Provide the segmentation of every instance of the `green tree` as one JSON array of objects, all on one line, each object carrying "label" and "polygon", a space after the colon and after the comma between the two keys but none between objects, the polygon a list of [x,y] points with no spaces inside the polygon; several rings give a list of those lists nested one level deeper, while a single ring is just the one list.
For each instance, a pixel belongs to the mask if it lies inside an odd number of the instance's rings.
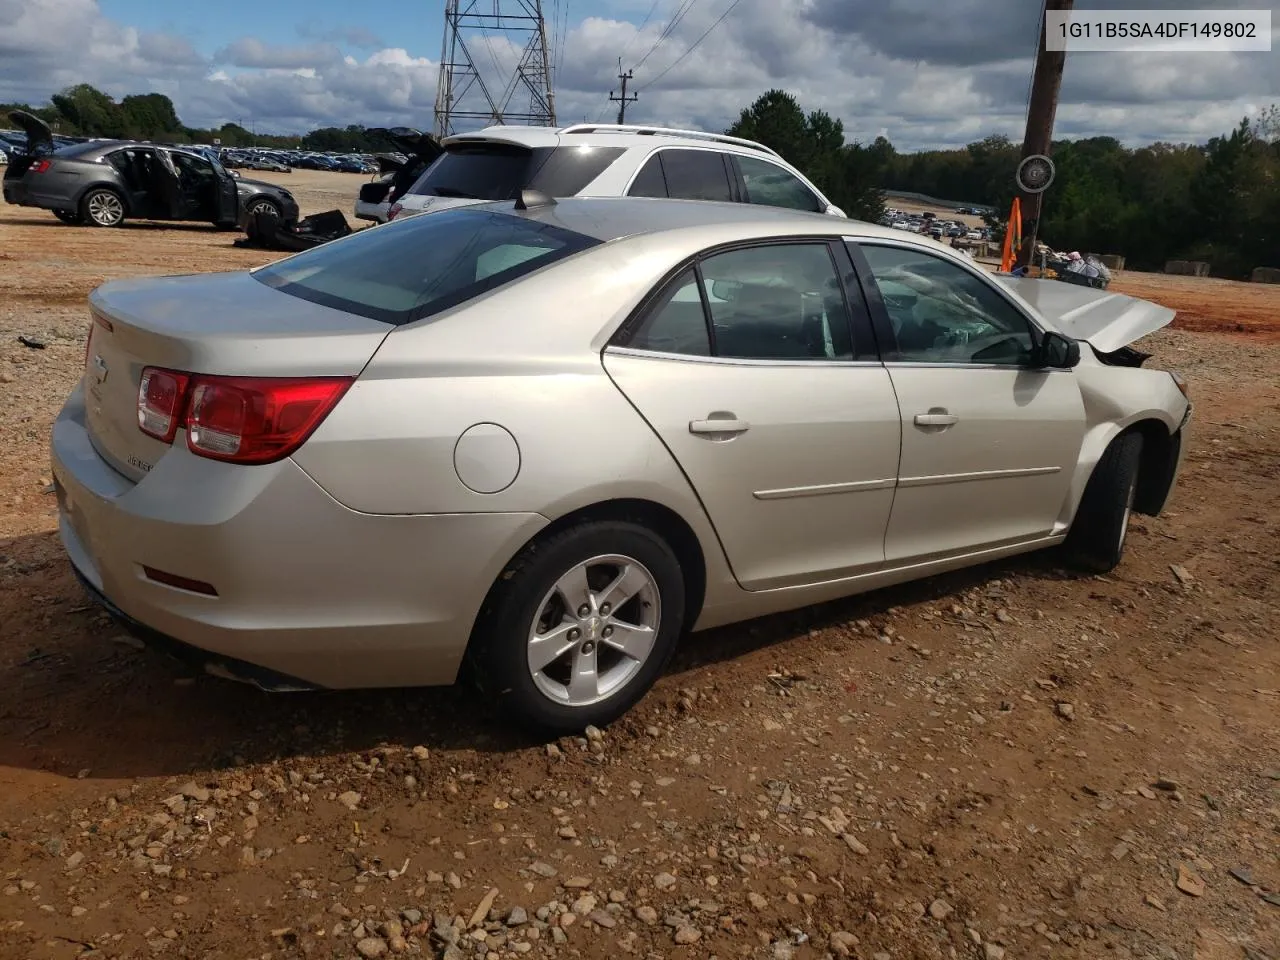
[{"label": "green tree", "polygon": [[80,84],[68,88],[50,98],[60,115],[80,133],[87,136],[110,137],[120,137],[125,135],[125,123],[118,104],[108,95],[88,84]]}]

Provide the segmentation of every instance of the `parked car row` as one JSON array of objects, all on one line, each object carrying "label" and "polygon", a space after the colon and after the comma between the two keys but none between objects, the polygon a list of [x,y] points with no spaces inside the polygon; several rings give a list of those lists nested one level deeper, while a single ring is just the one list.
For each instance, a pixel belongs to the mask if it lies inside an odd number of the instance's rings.
[{"label": "parked car row", "polygon": [[[907,213],[891,207],[886,209],[880,220],[881,225],[888,226],[898,230],[926,235],[938,240],[988,241],[991,237],[991,232],[987,227],[976,228],[957,220],[939,218],[933,212]],[[957,212],[963,212],[971,208],[960,208]]]}]

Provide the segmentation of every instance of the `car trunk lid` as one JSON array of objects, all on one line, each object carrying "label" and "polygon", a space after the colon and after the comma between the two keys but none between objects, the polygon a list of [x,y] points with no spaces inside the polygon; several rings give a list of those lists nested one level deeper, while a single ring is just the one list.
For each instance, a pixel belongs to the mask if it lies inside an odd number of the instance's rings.
[{"label": "car trunk lid", "polygon": [[170,447],[140,430],[137,410],[138,392],[143,369],[150,366],[192,373],[237,376],[288,377],[357,376],[393,327],[386,323],[301,300],[264,285],[247,272],[208,275],[134,279],[106,283],[88,298],[93,318],[83,377],[89,434],[97,451],[119,472],[135,481],[141,479]]},{"label": "car trunk lid", "polygon": [[24,151],[20,153],[14,152],[10,157],[2,178],[8,180],[20,179],[37,159],[52,154],[54,147],[51,130],[45,122],[38,117],[26,111],[14,110],[8,114],[8,120],[25,133],[27,141]]},{"label": "car trunk lid", "polygon": [[1050,279],[1015,277],[1001,275],[997,278],[1026,301],[1059,331],[1078,340],[1083,340],[1102,353],[1111,353],[1169,324],[1175,316],[1174,310],[1152,302],[1101,289],[1080,286]]}]

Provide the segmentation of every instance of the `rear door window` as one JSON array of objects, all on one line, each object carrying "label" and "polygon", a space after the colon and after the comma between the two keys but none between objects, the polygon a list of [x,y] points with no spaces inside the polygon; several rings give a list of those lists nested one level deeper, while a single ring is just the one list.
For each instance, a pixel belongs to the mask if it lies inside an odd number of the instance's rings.
[{"label": "rear door window", "polygon": [[659,198],[665,198],[669,196],[662,163],[662,153],[658,152],[650,156],[635,177],[628,191],[628,196]]},{"label": "rear door window", "polygon": [[674,198],[713,201],[730,201],[732,197],[729,176],[723,155],[711,150],[670,149],[661,151],[662,165],[669,197]]},{"label": "rear door window", "polygon": [[253,272],[255,279],[287,294],[347,312],[398,325],[431,316],[599,243],[597,239],[522,217],[480,209],[461,208],[395,222],[314,248]]}]

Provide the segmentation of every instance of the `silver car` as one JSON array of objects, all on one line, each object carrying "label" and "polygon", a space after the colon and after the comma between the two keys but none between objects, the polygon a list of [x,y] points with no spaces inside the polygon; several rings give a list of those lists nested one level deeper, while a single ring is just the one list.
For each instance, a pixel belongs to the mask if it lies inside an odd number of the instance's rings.
[{"label": "silver car", "polygon": [[390,223],[248,272],[112,281],[93,292],[85,373],[52,428],[61,539],[79,577],[100,601],[144,636],[196,650],[214,671],[274,689],[451,684],[467,661],[483,689],[520,719],[559,732],[612,721],[645,694],[684,634],[1058,544],[1084,569],[1103,572],[1119,562],[1131,511],[1158,514],[1176,480],[1190,405],[1179,377],[1143,366],[1130,341],[1170,322],[1171,310],[1064,282],[993,277],[940,243],[867,224],[764,207],[653,199],[524,197]]}]

